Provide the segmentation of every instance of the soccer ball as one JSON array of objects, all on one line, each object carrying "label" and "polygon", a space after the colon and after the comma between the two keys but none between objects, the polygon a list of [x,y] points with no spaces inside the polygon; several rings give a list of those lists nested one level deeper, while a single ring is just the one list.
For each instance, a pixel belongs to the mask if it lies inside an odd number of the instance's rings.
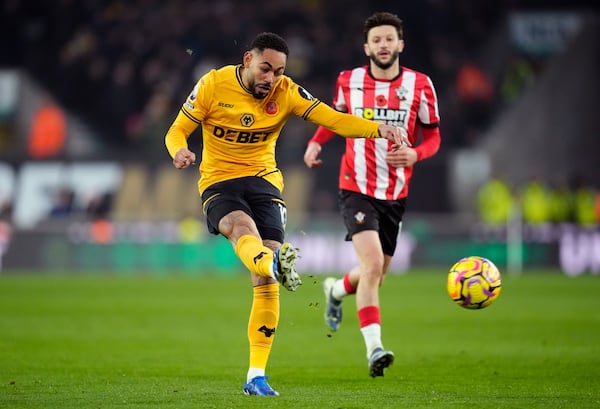
[{"label": "soccer ball", "polygon": [[447,282],[447,287],[448,293],[453,301],[461,307],[469,309],[481,309],[487,307],[497,299],[501,292],[501,276],[499,271],[495,265],[489,260],[483,257],[477,256],[470,256],[461,259],[452,266],[449,272]]}]

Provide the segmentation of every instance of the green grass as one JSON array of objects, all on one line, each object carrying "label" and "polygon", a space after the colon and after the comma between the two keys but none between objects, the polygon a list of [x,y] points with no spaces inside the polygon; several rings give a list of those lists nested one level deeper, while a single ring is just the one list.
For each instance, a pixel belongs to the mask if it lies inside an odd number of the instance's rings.
[{"label": "green grass", "polygon": [[388,277],[381,291],[384,345],[396,353],[396,361],[383,378],[369,378],[363,342],[359,332],[353,298],[346,301],[344,324],[338,333],[330,334],[322,321],[321,277],[304,277],[304,285],[295,293],[281,292],[282,313],[268,370],[271,385],[282,394],[280,398],[244,397],[241,390],[248,364],[246,328],[251,298],[249,278],[129,277],[38,275],[26,276],[0,275],[0,408],[328,408],[600,408],[600,277],[587,276],[570,278],[555,272],[529,272],[517,277],[504,277],[503,293],[495,304],[481,311],[464,310],[452,303],[445,291],[445,275],[423,271]]}]

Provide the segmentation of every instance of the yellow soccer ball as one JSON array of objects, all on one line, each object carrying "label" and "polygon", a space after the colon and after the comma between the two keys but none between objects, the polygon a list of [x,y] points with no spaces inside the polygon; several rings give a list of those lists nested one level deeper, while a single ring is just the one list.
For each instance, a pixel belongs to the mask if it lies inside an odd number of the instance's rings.
[{"label": "yellow soccer ball", "polygon": [[447,283],[447,287],[448,293],[453,301],[458,305],[464,308],[471,309],[482,309],[492,304],[499,296],[501,292],[501,275],[497,267],[488,259],[478,256],[470,256],[461,259],[452,266],[448,274]]}]

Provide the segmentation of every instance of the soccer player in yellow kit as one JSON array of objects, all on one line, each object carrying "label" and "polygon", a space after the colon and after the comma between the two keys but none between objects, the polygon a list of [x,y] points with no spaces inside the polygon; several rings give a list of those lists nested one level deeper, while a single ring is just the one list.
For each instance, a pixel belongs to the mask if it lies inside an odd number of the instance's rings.
[{"label": "soccer player in yellow kit", "polygon": [[183,169],[195,163],[197,155],[188,149],[187,139],[201,124],[203,145],[198,187],[209,230],[213,235],[221,234],[231,242],[236,254],[250,272],[253,286],[253,301],[248,324],[248,337],[250,346],[249,367],[243,390],[246,395],[279,395],[268,383],[265,371],[279,318],[279,283],[292,292],[302,283],[294,267],[298,250],[284,240],[286,209],[282,194],[284,183],[275,158],[275,146],[281,130],[291,115],[299,116],[343,136],[360,135],[370,138],[384,137],[399,145],[406,142],[397,127],[380,124],[336,111],[320,101],[284,74],[289,50],[284,39],[273,33],[261,33],[253,40],[240,65],[230,65],[208,72],[198,81],[182,107],[166,135],[165,142],[176,168]]}]

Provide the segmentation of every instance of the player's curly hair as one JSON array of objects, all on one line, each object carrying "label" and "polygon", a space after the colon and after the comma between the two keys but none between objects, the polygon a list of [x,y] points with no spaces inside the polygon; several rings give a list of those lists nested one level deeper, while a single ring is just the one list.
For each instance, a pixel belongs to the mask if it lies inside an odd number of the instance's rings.
[{"label": "player's curly hair", "polygon": [[398,33],[399,39],[403,39],[403,21],[395,14],[388,12],[377,12],[372,15],[365,20],[363,31],[364,38],[365,44],[368,40],[368,34],[371,29],[378,26],[387,25],[394,26]]},{"label": "player's curly hair", "polygon": [[282,37],[277,34],[270,32],[264,32],[257,35],[254,39],[250,45],[250,50],[257,50],[262,53],[265,49],[271,49],[283,53],[287,56],[289,56],[289,50],[288,46],[286,42]]}]

